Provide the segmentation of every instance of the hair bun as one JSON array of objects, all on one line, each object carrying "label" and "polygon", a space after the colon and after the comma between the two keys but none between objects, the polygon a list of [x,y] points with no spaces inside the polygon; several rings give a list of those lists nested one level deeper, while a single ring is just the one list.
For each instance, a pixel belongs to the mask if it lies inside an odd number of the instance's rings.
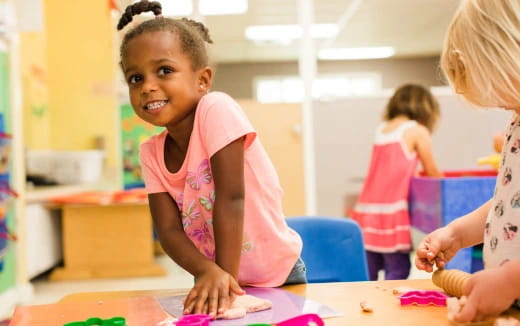
[{"label": "hair bun", "polygon": [[155,16],[160,16],[162,13],[162,8],[161,4],[157,1],[142,0],[126,7],[125,11],[122,15],[119,21],[117,26],[117,30],[121,30],[129,23],[133,20],[133,16],[141,14],[141,13],[150,11],[154,13]]}]

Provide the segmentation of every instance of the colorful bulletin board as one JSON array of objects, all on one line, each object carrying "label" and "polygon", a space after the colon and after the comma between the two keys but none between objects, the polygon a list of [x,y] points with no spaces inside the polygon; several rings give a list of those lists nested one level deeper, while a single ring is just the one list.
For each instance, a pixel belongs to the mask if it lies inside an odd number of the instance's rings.
[{"label": "colorful bulletin board", "polygon": [[159,133],[164,129],[160,127],[156,127],[141,120],[134,112],[130,104],[124,104],[121,107],[122,138],[121,136],[122,146],[123,172],[123,185],[124,189],[143,187],[144,185],[141,175],[141,172],[139,160],[139,145],[151,136]]},{"label": "colorful bulletin board", "polygon": [[[16,281],[15,268],[15,251],[14,242],[16,238],[14,234],[15,225],[14,220],[14,215],[12,210],[7,210],[8,181],[7,166],[7,158],[8,151],[4,153],[4,149],[8,150],[8,141],[4,138],[0,143],[0,163],[3,167],[0,172],[0,183],[4,185],[5,192],[0,191],[0,293],[5,291],[14,286]],[[7,53],[0,50],[0,131],[3,135],[4,129],[4,121],[9,119],[4,119],[9,113],[9,88],[8,78],[9,74]]]}]

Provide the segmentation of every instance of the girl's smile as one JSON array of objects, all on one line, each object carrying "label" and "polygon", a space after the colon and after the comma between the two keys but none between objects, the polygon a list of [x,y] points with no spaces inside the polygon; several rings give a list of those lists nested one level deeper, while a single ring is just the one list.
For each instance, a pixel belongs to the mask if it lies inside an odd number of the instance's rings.
[{"label": "girl's smile", "polygon": [[151,101],[145,104],[143,108],[145,110],[152,114],[158,114],[163,107],[164,109],[165,105],[169,102],[166,100],[162,100],[158,101]]}]

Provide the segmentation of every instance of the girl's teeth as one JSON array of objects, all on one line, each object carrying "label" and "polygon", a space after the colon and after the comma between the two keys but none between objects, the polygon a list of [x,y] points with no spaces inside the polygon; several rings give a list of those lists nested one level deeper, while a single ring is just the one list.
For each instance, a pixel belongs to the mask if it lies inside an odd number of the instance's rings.
[{"label": "girl's teeth", "polygon": [[146,107],[148,110],[152,110],[161,108],[166,102],[167,101],[159,101],[161,102],[156,102],[146,105]]}]

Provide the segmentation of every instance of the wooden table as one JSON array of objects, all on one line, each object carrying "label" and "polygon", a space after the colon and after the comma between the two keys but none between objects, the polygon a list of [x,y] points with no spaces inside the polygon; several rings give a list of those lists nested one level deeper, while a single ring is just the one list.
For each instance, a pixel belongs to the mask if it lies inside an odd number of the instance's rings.
[{"label": "wooden table", "polygon": [[[424,307],[416,306],[401,306],[397,297],[391,293],[393,289],[400,286],[405,286],[420,289],[437,289],[429,279],[419,280],[382,281],[372,282],[353,282],[298,285],[283,287],[288,291],[329,306],[344,315],[340,317],[332,317],[325,320],[325,324],[333,326],[358,325],[382,325],[386,326],[395,325],[403,326],[412,325],[434,325],[438,326],[447,325],[452,325],[447,319],[447,307],[428,306]],[[78,293],[65,296],[59,302],[78,302],[136,296],[149,296],[160,297],[177,295],[187,293],[186,289],[181,290],[152,290],[130,291],[104,292]],[[375,310],[371,313],[365,313],[361,311],[359,304],[361,300],[367,300]],[[509,313],[520,319],[520,310],[514,310]],[[479,325],[492,325],[492,321],[485,323],[479,323]]]}]

